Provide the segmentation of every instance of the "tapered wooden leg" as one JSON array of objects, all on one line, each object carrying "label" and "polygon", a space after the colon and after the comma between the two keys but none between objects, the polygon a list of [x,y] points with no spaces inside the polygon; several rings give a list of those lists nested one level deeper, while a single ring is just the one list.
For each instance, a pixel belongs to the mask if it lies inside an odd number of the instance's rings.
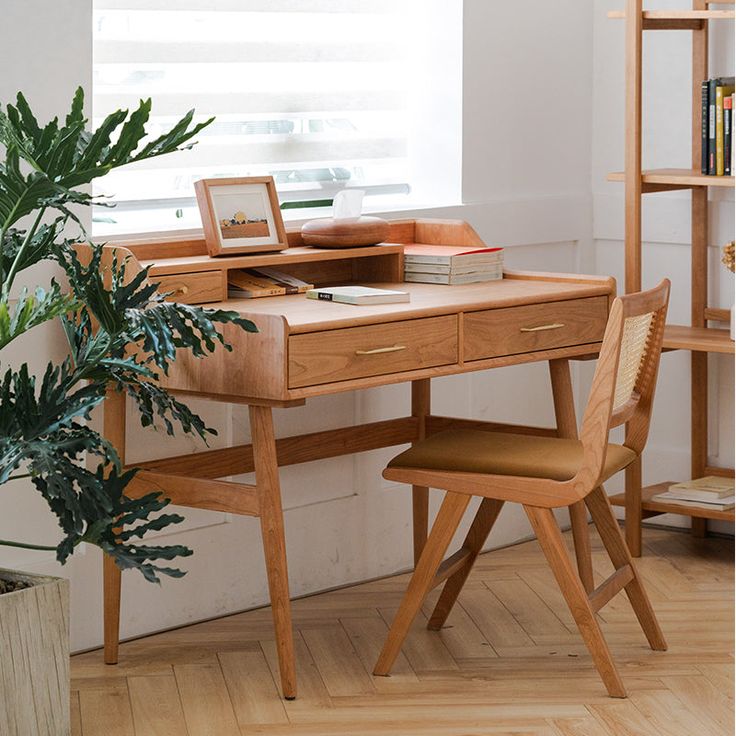
[{"label": "tapered wooden leg", "polygon": [[[103,555],[103,600],[104,662],[108,664],[117,664],[118,660],[121,595],[121,572],[111,557]],[[111,389],[107,393],[103,406],[103,434],[116,450],[122,463],[125,464],[126,442],[126,403],[125,394]]]},{"label": "tapered wooden leg", "polygon": [[556,521],[551,509],[528,506],[524,506],[541,547],[551,567],[562,593],[566,600],[595,665],[605,685],[610,696],[623,698],[627,695],[585,590],[573,567]]},{"label": "tapered wooden leg", "polygon": [[[569,363],[568,359],[554,359],[549,361],[549,367],[558,437],[573,439],[578,439],[577,422]],[[594,585],[591,547],[587,511],[583,501],[569,507],[572,532],[578,570],[580,577],[587,592],[593,591]]]},{"label": "tapered wooden leg", "polygon": [[104,554],[103,562],[104,646],[104,663],[109,664],[118,664],[120,610],[121,602],[121,571],[110,556]]},{"label": "tapered wooden leg", "polygon": [[414,619],[426,597],[433,586],[434,578],[471,498],[470,495],[447,492],[427,540],[425,547],[410,581],[405,595],[395,617],[383,648],[374,669],[374,675],[388,675]]},{"label": "tapered wooden leg", "polygon": [[634,611],[652,649],[662,651],[667,650],[667,644],[641,580],[623,537],[607,496],[601,487],[598,487],[585,500],[605,547],[616,569],[629,565],[633,573],[633,579],[624,588]]},{"label": "tapered wooden leg", "polygon": [[249,410],[261,528],[281,679],[282,693],[286,699],[294,699],[296,695],[296,674],[284,528],[279,477],[271,408],[251,405]]},{"label": "tapered wooden leg", "polygon": [[641,458],[639,457],[626,468],[625,473],[625,526],[626,542],[632,557],[640,557],[642,552],[642,475]]},{"label": "tapered wooden leg", "polygon": [[428,623],[428,629],[433,630],[441,629],[453,607],[462,588],[505,502],[488,498],[484,498],[473,521],[461,549],[467,550],[469,554],[463,567],[448,578]]},{"label": "tapered wooden leg", "polygon": [[[426,543],[429,523],[429,488],[421,486],[412,486],[413,541],[414,561],[416,566]],[[425,419],[430,412],[431,398],[430,378],[412,381],[411,388],[411,404],[412,416],[419,417],[419,429],[417,441],[424,439],[426,435]]]}]

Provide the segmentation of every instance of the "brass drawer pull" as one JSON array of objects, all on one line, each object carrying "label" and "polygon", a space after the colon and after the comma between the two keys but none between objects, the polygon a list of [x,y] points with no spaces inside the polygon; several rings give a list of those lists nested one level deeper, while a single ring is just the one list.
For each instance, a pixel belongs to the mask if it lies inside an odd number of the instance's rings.
[{"label": "brass drawer pull", "polygon": [[561,328],[566,325],[563,323],[552,323],[548,324],[534,327],[521,327],[519,332],[534,332],[552,330]]},{"label": "brass drawer pull", "polygon": [[405,350],[407,346],[403,345],[395,345],[393,346],[373,349],[371,350],[355,350],[355,355],[374,355],[378,354],[391,353],[400,351]]}]

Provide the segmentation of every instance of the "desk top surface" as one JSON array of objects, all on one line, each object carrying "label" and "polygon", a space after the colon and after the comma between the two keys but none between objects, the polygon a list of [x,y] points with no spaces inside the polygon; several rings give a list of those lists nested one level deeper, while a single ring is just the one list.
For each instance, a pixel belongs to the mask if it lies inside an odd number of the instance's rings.
[{"label": "desk top surface", "polygon": [[262,316],[282,317],[288,325],[289,332],[294,333],[396,321],[438,315],[550,302],[611,294],[613,290],[613,282],[610,278],[578,277],[580,281],[571,281],[572,277],[559,274],[535,275],[517,274],[521,278],[514,277],[496,281],[455,286],[415,283],[374,283],[365,285],[381,288],[401,290],[411,293],[411,302],[374,305],[352,305],[307,299],[305,295],[294,295],[253,299],[231,299],[206,306],[234,310],[245,316]]}]

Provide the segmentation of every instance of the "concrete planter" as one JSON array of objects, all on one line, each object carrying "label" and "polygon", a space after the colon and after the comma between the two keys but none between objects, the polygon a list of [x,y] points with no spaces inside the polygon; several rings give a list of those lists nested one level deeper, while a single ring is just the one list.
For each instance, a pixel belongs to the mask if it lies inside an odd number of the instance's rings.
[{"label": "concrete planter", "polygon": [[70,732],[69,627],[69,596],[68,581],[64,579],[34,575],[0,569],[0,579],[28,581],[32,587],[0,595],[0,734],[6,736],[68,736]]}]

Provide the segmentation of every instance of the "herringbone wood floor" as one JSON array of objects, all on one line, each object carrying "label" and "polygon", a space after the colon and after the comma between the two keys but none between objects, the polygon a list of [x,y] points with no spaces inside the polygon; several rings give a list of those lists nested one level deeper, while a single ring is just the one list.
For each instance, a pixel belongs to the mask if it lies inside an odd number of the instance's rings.
[{"label": "herringbone wood floor", "polygon": [[[698,540],[682,532],[645,529],[645,555],[638,563],[671,649],[663,654],[649,650],[623,593],[601,611],[602,625],[629,693],[628,701],[608,699],[535,541],[485,554],[479,560],[444,631],[428,632],[419,620],[390,678],[373,678],[370,673],[408,579],[403,575],[315,596],[294,603],[300,696],[295,702],[282,702],[275,686],[276,663],[269,608],[236,615],[123,644],[118,667],[102,665],[100,651],[72,658],[72,705],[74,733],[88,736],[239,736],[247,734],[450,736],[490,734],[528,736],[733,736],[733,542],[721,539]],[[595,544],[595,567],[600,580],[611,572],[604,552]]]}]

